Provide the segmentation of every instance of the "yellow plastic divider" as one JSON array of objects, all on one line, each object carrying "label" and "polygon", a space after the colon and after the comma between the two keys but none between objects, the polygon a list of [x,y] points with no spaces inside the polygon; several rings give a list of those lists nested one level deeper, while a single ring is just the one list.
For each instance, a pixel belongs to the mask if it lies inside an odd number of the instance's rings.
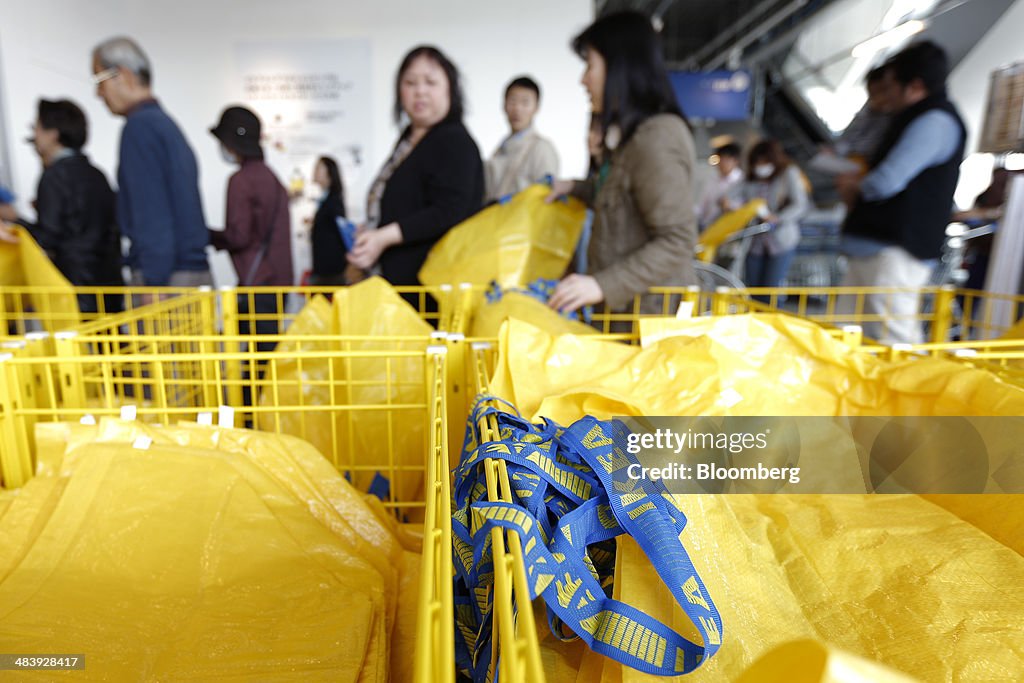
[{"label": "yellow plastic divider", "polygon": [[[356,380],[334,376],[319,378],[303,376],[301,364],[317,362],[426,362],[423,350],[393,351],[328,350],[293,352],[204,353],[200,352],[137,354],[117,352],[95,355],[77,354],[73,348],[53,357],[7,356],[0,366],[0,403],[0,442],[5,461],[35,454],[31,429],[32,421],[76,421],[118,415],[128,405],[141,421],[168,424],[181,420],[219,419],[241,426],[247,413],[267,431],[280,432],[281,417],[288,416],[290,421],[301,426],[318,414],[385,415],[388,428],[399,429],[410,420],[426,420],[428,406],[420,402],[397,402],[387,391],[388,378]],[[385,463],[355,464],[339,433],[326,435],[323,455],[342,472],[380,473],[393,482],[401,472],[425,473],[424,466],[402,465],[390,453]],[[223,371],[228,363],[250,360],[262,366],[263,371],[242,381],[261,400],[245,407],[245,413],[223,401],[234,382]],[[377,381],[379,400],[354,405],[344,402],[345,387],[355,380],[366,386]],[[399,512],[422,514],[424,503],[421,490],[406,489],[404,497],[385,504]],[[57,398],[56,405],[29,404],[22,389],[38,376],[44,380],[43,393]],[[337,391],[321,392],[328,399],[324,405],[305,405],[304,396],[317,387],[336,387]],[[287,380],[278,375],[279,365],[299,363],[301,372]],[[11,476],[5,466],[4,477],[7,486],[17,486],[25,475]],[[82,341],[73,336],[57,340],[58,348],[71,347]],[[402,381],[423,383],[423,374]],[[391,441],[385,433],[382,437],[385,450]]]},{"label": "yellow plastic divider", "polygon": [[[23,348],[12,348],[0,357],[0,481],[7,487],[22,486],[37,468],[49,468],[52,463],[32,461],[35,449],[34,424],[40,421],[59,422],[96,421],[103,416],[121,416],[170,425],[183,420],[234,426],[238,419],[234,410],[216,400],[224,395],[228,379],[221,370],[221,361],[251,357],[244,354],[162,353],[149,354],[111,353],[100,355],[32,356]],[[399,470],[419,469],[424,472],[426,484],[422,491],[383,504],[401,519],[418,513],[424,516],[417,622],[418,628],[414,665],[417,681],[454,681],[454,616],[452,600],[451,517],[450,472],[447,445],[447,348],[433,344],[424,351],[326,351],[254,353],[267,369],[260,378],[250,380],[255,388],[273,398],[249,408],[257,414],[302,414],[311,408],[301,403],[304,385],[310,384],[300,376],[293,381],[300,401],[288,403],[278,391],[277,364],[297,358],[356,361],[372,359],[421,359],[427,399],[425,404],[398,404],[384,397],[379,404],[316,406],[318,411],[379,411],[396,417],[388,422],[392,429],[402,429],[410,419],[422,419],[427,424],[424,463],[420,468],[383,463],[361,467],[381,472],[393,481]],[[113,392],[88,405],[69,405],[62,400],[47,406],[32,401],[26,390],[35,377],[43,377],[51,395],[62,397],[66,383],[80,387],[87,371],[102,379],[105,388],[121,382],[131,391]],[[176,374],[176,368],[212,366],[214,375],[195,378]],[[346,472],[344,453],[322,454]],[[212,391],[182,390],[196,382],[212,384]],[[77,337],[71,335],[62,342],[72,345]],[[60,365],[60,372],[38,371]],[[134,376],[123,368],[142,369]]]},{"label": "yellow plastic divider", "polygon": [[452,546],[451,531],[451,477],[447,445],[448,417],[445,402],[448,381],[446,362],[447,348],[434,346],[428,348],[427,383],[430,388],[430,424],[428,430],[428,475],[426,479],[423,551],[418,619],[418,636],[414,657],[415,683],[431,683],[435,681],[452,681],[454,677],[454,626]]},{"label": "yellow plastic divider", "polygon": [[[34,332],[52,333],[72,329],[84,324],[129,312],[145,307],[160,299],[193,294],[198,290],[193,288],[141,287],[68,287],[16,285],[5,285],[0,299],[0,337],[21,337]],[[97,311],[80,311],[77,302],[78,296],[86,296],[96,299]],[[119,304],[116,308],[107,307]]]},{"label": "yellow plastic divider", "polygon": [[[273,321],[277,323],[278,330],[283,332],[295,318],[302,302],[307,301],[318,295],[330,298],[335,292],[345,287],[282,287],[265,286],[224,288],[217,291],[223,313],[222,317],[223,333],[229,336],[239,335],[247,323],[250,330],[256,330],[256,323]],[[446,331],[451,329],[454,301],[458,298],[455,288],[450,285],[434,286],[393,286],[394,291],[405,298],[425,321],[438,329]],[[274,298],[273,312],[258,313],[255,306],[257,296]]]},{"label": "yellow plastic divider", "polygon": [[[74,287],[5,285],[0,300],[0,338],[22,337],[33,332],[54,332],[76,330],[88,333],[90,323],[106,325],[110,319],[132,314],[141,321],[157,314],[151,305],[178,297],[188,297],[204,291],[213,299],[213,307],[205,318],[215,329],[229,336],[237,336],[247,323],[252,331],[258,322],[274,321],[282,332],[290,325],[302,303],[318,295],[330,297],[339,287],[311,287],[307,286],[222,288],[214,292],[208,288],[132,287]],[[454,330],[452,321],[460,291],[449,285],[435,287],[417,286],[393,287],[397,293],[406,297],[424,320],[440,330]],[[76,300],[79,295],[94,297],[98,305],[97,312],[79,312]],[[273,312],[256,312],[254,304],[256,295],[273,298]],[[108,303],[121,302],[123,310],[108,309]]]},{"label": "yellow plastic divider", "polygon": [[[537,629],[526,575],[522,542],[517,532],[494,529],[492,535],[494,586],[493,602],[495,613],[492,622],[492,664],[498,662],[498,680],[515,683],[544,683],[545,677],[541,660]],[[488,500],[495,502],[511,502],[511,489],[505,461],[487,458],[484,463]],[[489,366],[494,352],[488,344],[478,343],[471,346],[475,394],[487,391]],[[481,443],[498,439],[497,424],[493,416],[488,416],[480,423]],[[490,671],[488,679],[493,680],[496,672]]]}]

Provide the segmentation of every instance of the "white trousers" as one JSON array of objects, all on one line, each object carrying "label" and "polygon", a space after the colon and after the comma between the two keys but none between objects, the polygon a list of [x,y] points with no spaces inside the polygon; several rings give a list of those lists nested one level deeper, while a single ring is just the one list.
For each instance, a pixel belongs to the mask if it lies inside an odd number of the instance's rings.
[{"label": "white trousers", "polygon": [[[914,257],[901,247],[891,245],[872,257],[848,257],[848,268],[841,284],[842,287],[872,287],[905,288],[912,291],[899,291],[869,294],[863,297],[862,314],[869,316],[881,316],[879,321],[860,321],[865,336],[886,344],[901,343],[917,344],[924,342],[922,321],[918,318],[921,307],[920,289],[927,285],[933,269],[931,264]],[[856,312],[858,296],[840,296],[837,307],[840,314],[848,315]]]}]

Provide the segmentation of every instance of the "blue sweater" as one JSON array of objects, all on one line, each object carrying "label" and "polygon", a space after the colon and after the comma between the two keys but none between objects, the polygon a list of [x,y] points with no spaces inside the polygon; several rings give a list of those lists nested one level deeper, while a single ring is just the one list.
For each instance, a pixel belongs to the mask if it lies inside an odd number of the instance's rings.
[{"label": "blue sweater", "polygon": [[146,286],[166,286],[173,271],[202,271],[208,268],[205,252],[208,236],[198,185],[198,168],[194,154],[180,129],[155,101],[146,101],[128,114],[121,138],[118,177],[118,219],[122,234],[131,239],[127,264],[134,270],[141,270]]}]

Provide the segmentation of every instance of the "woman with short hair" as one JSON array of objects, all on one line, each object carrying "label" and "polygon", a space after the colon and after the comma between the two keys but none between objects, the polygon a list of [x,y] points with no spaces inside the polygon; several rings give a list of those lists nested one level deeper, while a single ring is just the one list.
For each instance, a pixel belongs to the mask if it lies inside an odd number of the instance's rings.
[{"label": "woman with short hair", "polygon": [[431,248],[451,228],[479,210],[484,198],[484,171],[478,147],[463,123],[463,98],[458,70],[448,57],[435,47],[421,46],[409,52],[402,61],[396,78],[394,114],[396,123],[403,127],[399,139],[370,189],[367,202],[367,222],[360,231],[348,259],[351,264],[365,271],[379,264],[381,275],[393,285],[419,285],[418,273]]}]

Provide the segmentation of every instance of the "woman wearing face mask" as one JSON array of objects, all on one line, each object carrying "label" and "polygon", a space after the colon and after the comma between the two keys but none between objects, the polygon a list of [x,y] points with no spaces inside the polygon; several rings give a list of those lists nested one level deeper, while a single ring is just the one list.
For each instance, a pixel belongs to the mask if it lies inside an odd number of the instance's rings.
[{"label": "woman wearing face mask", "polygon": [[[599,303],[608,311],[628,311],[635,295],[644,294],[653,285],[697,285],[692,263],[696,239],[696,223],[692,193],[692,176],[696,161],[693,140],[668,79],[657,35],[646,17],[633,11],[603,16],[572,41],[574,50],[587,62],[581,82],[589,93],[593,113],[600,121],[604,148],[608,149],[608,174],[598,173],[583,181],[556,181],[549,200],[570,193],[594,208],[594,218],[588,251],[587,274],[571,274],[558,284],[548,304],[562,313]],[[647,296],[641,303],[642,311],[660,310],[660,303]]]},{"label": "woman wearing face mask", "polygon": [[[382,276],[394,285],[419,285],[418,272],[432,246],[453,226],[469,217],[481,208],[484,194],[484,174],[479,149],[462,122],[463,106],[461,87],[457,69],[447,57],[434,47],[420,46],[409,52],[402,61],[396,80],[394,114],[397,123],[406,122],[397,144],[371,187],[367,201],[367,223],[362,228],[348,257],[349,264],[365,271],[379,263]],[[415,295],[408,298],[415,306]]]},{"label": "woman wearing face mask", "polygon": [[324,156],[319,158],[314,169],[313,182],[323,189],[324,193],[314,217],[311,234],[312,254],[312,265],[311,284],[318,286],[344,285],[348,283],[345,272],[348,266],[346,255],[347,251],[337,221],[346,217],[343,183],[337,162],[331,157]]},{"label": "woman wearing face mask", "polygon": [[[221,231],[210,230],[210,240],[215,248],[227,250],[231,257],[240,286],[289,286],[293,284],[291,233],[287,191],[266,163],[260,143],[261,125],[257,116],[245,107],[235,106],[224,110],[217,126],[209,130],[220,141],[222,154],[228,163],[238,164],[239,168],[229,179],[227,193],[225,229]],[[240,314],[254,312],[267,318],[256,322],[256,332],[260,334],[276,334],[278,327],[276,319],[277,297],[273,294],[258,294],[251,298],[246,295],[239,295]],[[239,330],[243,335],[250,332],[248,322],[244,318]]]},{"label": "woman wearing face mask", "polygon": [[[743,281],[748,287],[781,287],[796,251],[801,236],[798,222],[810,209],[810,200],[800,169],[791,162],[777,141],[768,139],[757,143],[748,154],[747,178],[740,188],[741,204],[756,199],[764,199],[770,214],[763,220],[774,225],[773,230],[754,237],[747,255]],[[759,295],[758,299],[768,299]]]}]

